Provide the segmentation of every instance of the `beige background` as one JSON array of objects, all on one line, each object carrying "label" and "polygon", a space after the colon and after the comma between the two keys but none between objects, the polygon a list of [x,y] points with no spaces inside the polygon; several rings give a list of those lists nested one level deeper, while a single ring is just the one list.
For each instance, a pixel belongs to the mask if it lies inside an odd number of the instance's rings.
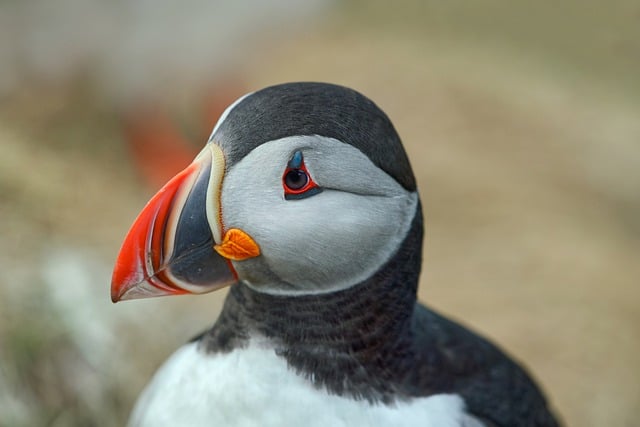
[{"label": "beige background", "polygon": [[[384,1],[336,3],[315,21],[251,53],[233,75],[247,90],[291,80],[319,80],[346,84],[368,95],[389,114],[405,143],[417,176],[426,217],[425,260],[420,291],[421,300],[492,338],[533,371],[568,426],[635,426],[640,408],[640,259],[640,6],[623,0],[605,3],[569,1],[547,6],[496,2],[401,2],[390,11]],[[174,349],[213,322],[225,292],[204,296],[129,302],[112,306],[108,297],[111,264],[129,224],[154,190],[142,185],[125,148],[119,111],[83,71],[60,82],[37,78],[7,87],[0,106],[0,414],[0,425],[121,425],[140,389],[156,368]],[[192,96],[164,102],[196,145],[197,101]]]}]

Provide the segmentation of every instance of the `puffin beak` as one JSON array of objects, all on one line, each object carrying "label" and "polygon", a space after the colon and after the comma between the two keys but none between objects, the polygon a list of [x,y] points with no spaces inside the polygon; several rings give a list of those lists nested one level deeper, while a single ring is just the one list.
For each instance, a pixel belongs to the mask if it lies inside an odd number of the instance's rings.
[{"label": "puffin beak", "polygon": [[137,218],[126,236],[116,261],[112,277],[111,292],[112,301],[168,295],[207,293],[238,281],[231,260],[240,261],[260,255],[260,249],[253,239],[240,229],[229,229],[224,232],[221,219],[220,195],[225,167],[224,154],[217,144],[209,143],[190,165],[167,183],[147,204]]}]

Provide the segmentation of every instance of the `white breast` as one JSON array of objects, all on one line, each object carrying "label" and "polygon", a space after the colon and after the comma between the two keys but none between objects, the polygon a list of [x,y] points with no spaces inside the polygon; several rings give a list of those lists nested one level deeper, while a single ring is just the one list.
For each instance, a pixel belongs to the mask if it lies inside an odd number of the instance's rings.
[{"label": "white breast", "polygon": [[285,360],[277,356],[267,344],[253,340],[248,347],[223,354],[207,354],[199,350],[196,343],[188,344],[175,353],[156,374],[139,399],[130,420],[130,427],[151,426],[155,427],[170,426],[276,426],[280,427],[293,426],[381,426],[464,427],[481,426],[465,414],[463,401],[459,396],[451,394],[441,394],[388,406],[380,404],[372,405],[365,401],[359,401],[328,394],[323,390],[314,388],[309,382],[289,369]]}]

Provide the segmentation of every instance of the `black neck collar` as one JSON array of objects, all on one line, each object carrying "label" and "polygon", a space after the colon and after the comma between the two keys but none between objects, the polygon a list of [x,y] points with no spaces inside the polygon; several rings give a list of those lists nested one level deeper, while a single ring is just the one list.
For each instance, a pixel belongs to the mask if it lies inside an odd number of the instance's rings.
[{"label": "black neck collar", "polygon": [[416,293],[421,261],[422,228],[422,213],[419,205],[410,230],[394,256],[372,277],[353,287],[332,293],[300,296],[283,296],[260,293],[241,283],[232,286],[219,319],[211,330],[202,337],[201,345],[209,352],[225,352],[246,345],[251,335],[265,336],[273,341],[278,355],[284,357],[292,368],[313,381],[318,387],[325,386],[331,393],[375,401],[389,401],[406,393],[402,386],[410,372],[414,357],[411,332],[411,318],[416,301]]}]

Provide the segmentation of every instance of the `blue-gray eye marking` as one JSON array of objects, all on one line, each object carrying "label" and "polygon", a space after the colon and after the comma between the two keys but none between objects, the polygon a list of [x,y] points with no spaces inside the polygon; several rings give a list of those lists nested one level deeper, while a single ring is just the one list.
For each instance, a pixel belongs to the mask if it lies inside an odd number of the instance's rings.
[{"label": "blue-gray eye marking", "polygon": [[299,149],[298,151],[295,151],[290,160],[288,163],[288,167],[292,169],[297,169],[301,168],[303,161],[303,157],[302,153]]}]

